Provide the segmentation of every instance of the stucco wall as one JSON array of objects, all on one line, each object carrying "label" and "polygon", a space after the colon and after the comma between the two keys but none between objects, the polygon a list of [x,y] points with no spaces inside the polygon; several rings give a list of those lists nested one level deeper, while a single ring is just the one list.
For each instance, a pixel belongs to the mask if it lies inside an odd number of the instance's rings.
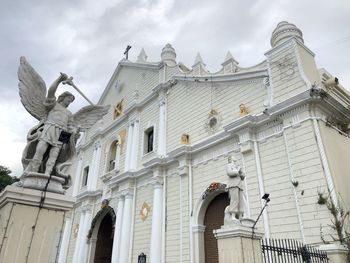
[{"label": "stucco wall", "polygon": [[[153,206],[153,189],[152,185],[147,184],[147,180],[149,180],[150,176],[147,176],[138,181],[136,196],[136,202],[134,216],[133,246],[132,261],[130,262],[137,262],[138,255],[142,252],[149,258],[150,252],[149,254],[150,249],[151,233]],[[150,211],[147,218],[143,221],[140,212],[142,207],[145,202],[150,206]]]},{"label": "stucco wall", "polygon": [[319,122],[320,130],[328,161],[334,183],[336,188],[336,192],[343,206],[346,210],[350,210],[350,172],[348,167],[350,160],[350,138],[346,137],[342,135],[336,130],[330,127],[327,127],[324,122]]},{"label": "stucco wall", "polygon": [[263,85],[263,79],[255,79],[257,80],[236,81],[229,84],[223,83],[201,83],[190,81],[181,81],[170,90],[168,97],[168,107],[167,116],[172,120],[167,122],[167,152],[171,151],[180,145],[180,138],[183,133],[189,133],[190,143],[193,144],[209,136],[206,128],[206,124],[208,120],[208,115],[211,109],[217,110],[220,121],[218,128],[215,132],[222,130],[222,126],[240,117],[239,112],[239,104],[244,103],[248,109],[248,112],[253,115],[263,111],[264,109],[263,102],[267,97],[267,93],[266,89]]},{"label": "stucco wall", "polygon": [[298,67],[298,59],[297,57],[296,48],[293,43],[294,40],[289,40],[289,45],[286,45],[282,48],[276,48],[276,51],[272,52],[268,55],[268,61],[270,73],[270,80],[273,87],[273,95],[275,104],[283,101],[291,97],[296,95],[302,91],[308,89],[304,81],[303,80]]}]

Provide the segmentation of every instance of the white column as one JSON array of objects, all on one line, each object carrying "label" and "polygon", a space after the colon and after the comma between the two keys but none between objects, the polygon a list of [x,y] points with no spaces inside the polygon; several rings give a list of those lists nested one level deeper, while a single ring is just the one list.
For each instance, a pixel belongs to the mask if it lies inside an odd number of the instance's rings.
[{"label": "white column", "polygon": [[118,257],[120,253],[121,238],[122,226],[124,203],[124,196],[120,196],[119,198],[117,210],[116,220],[115,227],[113,244],[112,255],[112,263],[118,263]]},{"label": "white column", "polygon": [[162,259],[162,214],[163,192],[163,188],[161,183],[157,182],[154,186],[153,199],[152,225],[151,243],[150,254],[150,262],[155,263],[161,263]]},{"label": "white column", "polygon": [[83,159],[79,157],[79,159],[77,165],[75,174],[74,183],[73,196],[75,197],[78,193],[80,187],[81,179],[82,160]]},{"label": "white column", "polygon": [[81,249],[79,257],[77,262],[82,263],[86,263],[87,261],[88,247],[87,240],[87,236],[88,232],[91,222],[91,212],[90,210],[86,210],[85,216],[84,219],[84,223],[83,227],[81,245]]},{"label": "white column", "polygon": [[124,210],[123,214],[121,238],[121,244],[119,258],[119,263],[128,263],[129,261],[129,253],[130,239],[131,231],[130,233],[131,228],[132,216],[132,202],[133,196],[129,193],[125,195]]},{"label": "white column", "polygon": [[58,263],[65,263],[68,249],[69,242],[71,230],[71,218],[67,216],[65,219],[65,224],[62,238],[60,250],[59,252]]},{"label": "white column", "polygon": [[87,190],[92,190],[92,184],[94,183],[92,183],[94,179],[94,174],[96,163],[96,152],[97,154],[96,144],[94,147],[92,159],[89,171],[88,178],[87,186]]},{"label": "white column", "polygon": [[130,161],[132,149],[132,145],[133,129],[133,123],[130,123],[129,125],[127,137],[127,147],[125,163],[125,171],[128,171],[130,167]]},{"label": "white column", "polygon": [[159,102],[159,119],[158,138],[158,155],[163,156],[167,155],[166,154],[166,140],[165,142],[166,136],[166,101],[164,97],[162,97]]},{"label": "white column", "polygon": [[99,170],[101,155],[101,145],[98,145],[96,151],[96,155],[95,159],[94,168],[92,175],[91,182],[92,182],[91,186],[91,190],[96,190],[97,186],[97,184],[99,176]]},{"label": "white column", "polygon": [[[258,179],[260,193],[260,197],[262,197],[265,193],[263,179],[261,164],[259,151],[257,142],[255,139],[254,144],[254,152],[256,164],[256,167]],[[267,210],[266,208],[263,212],[263,222],[264,226],[265,238],[270,238],[270,233],[268,219]],[[260,199],[261,204],[261,208],[263,208],[265,204],[264,205],[264,200]]]},{"label": "white column", "polygon": [[134,123],[133,133],[132,144],[131,158],[130,163],[130,169],[135,170],[137,166],[138,145],[139,131],[139,122],[137,119]]},{"label": "white column", "polygon": [[73,257],[73,262],[78,262],[79,256],[80,256],[80,252],[82,245],[83,228],[85,215],[85,212],[82,212],[79,223],[78,235],[76,240],[75,249]]}]

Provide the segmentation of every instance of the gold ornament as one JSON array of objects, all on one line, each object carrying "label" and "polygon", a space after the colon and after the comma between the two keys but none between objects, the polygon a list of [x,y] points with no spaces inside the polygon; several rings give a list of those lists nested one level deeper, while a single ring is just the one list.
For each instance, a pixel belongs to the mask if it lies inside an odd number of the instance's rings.
[{"label": "gold ornament", "polygon": [[181,144],[188,145],[189,143],[189,135],[184,133],[184,134],[181,135]]},{"label": "gold ornament", "polygon": [[126,133],[126,129],[124,129],[119,132],[120,142],[119,141],[120,147],[120,152],[122,155],[123,151],[123,147],[125,143]]},{"label": "gold ornament", "polygon": [[248,110],[246,106],[244,105],[246,104],[241,103],[239,106],[240,112],[240,116],[243,116],[248,114]]}]

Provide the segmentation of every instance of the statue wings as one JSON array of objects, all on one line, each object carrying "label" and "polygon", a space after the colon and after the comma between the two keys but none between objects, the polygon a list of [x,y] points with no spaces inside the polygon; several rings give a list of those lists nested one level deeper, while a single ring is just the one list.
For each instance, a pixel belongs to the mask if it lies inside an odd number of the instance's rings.
[{"label": "statue wings", "polygon": [[74,121],[74,125],[78,127],[80,131],[84,131],[88,129],[92,126],[105,115],[108,111],[110,107],[110,105],[105,106],[95,105],[90,105],[82,108],[77,112],[73,115]]},{"label": "statue wings", "polygon": [[20,59],[20,65],[18,70],[19,88],[19,93],[22,103],[27,111],[33,116],[40,121],[46,117],[47,113],[44,105],[46,93],[46,84],[40,76],[32,67],[27,61],[25,57],[22,56]]},{"label": "statue wings", "polygon": [[[40,76],[27,61],[25,57],[22,56],[20,59],[20,65],[18,70],[19,88],[19,92],[22,103],[27,111],[33,116],[40,121],[46,119],[47,113],[45,106],[46,93],[47,91],[46,84]],[[105,115],[108,111],[110,106],[90,105],[80,109],[78,112],[73,115],[74,125],[82,131],[89,129],[93,125]]]}]

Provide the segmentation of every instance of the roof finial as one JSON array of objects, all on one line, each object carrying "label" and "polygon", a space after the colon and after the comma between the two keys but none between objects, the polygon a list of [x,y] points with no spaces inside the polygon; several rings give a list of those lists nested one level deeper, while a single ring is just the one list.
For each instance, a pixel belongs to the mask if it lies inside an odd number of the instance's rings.
[{"label": "roof finial", "polygon": [[202,65],[206,66],[205,63],[204,63],[202,58],[199,52],[198,52],[195,59],[194,63],[192,67],[194,67],[198,64],[204,64]]},{"label": "roof finial", "polygon": [[272,47],[276,47],[276,46],[281,44],[294,37],[295,38],[303,43],[304,43],[302,31],[293,24],[290,23],[286,21],[279,22],[272,34],[270,42]]},{"label": "roof finial", "polygon": [[142,48],[137,58],[137,61],[135,62],[139,62],[143,63],[141,62],[146,62],[147,60],[147,56],[145,52],[144,48]]},{"label": "roof finial", "polygon": [[177,64],[176,61],[176,53],[174,48],[169,43],[165,45],[166,46],[162,49],[161,58],[161,59],[166,65],[171,66],[175,66]]}]

